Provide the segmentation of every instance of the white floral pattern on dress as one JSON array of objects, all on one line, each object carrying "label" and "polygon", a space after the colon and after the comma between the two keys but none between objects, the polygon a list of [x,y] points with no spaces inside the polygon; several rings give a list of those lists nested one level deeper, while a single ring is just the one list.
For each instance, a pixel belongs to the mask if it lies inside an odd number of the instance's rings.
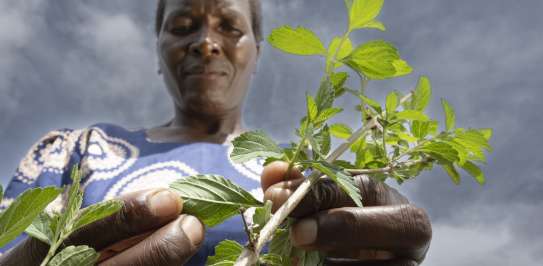
[{"label": "white floral pattern on dress", "polygon": [[14,178],[26,184],[33,184],[42,172],[50,172],[60,174],[64,171],[76,146],[78,140],[82,134],[83,130],[56,130],[50,132],[36,143],[22,160]]},{"label": "white floral pattern on dress", "polygon": [[108,136],[105,132],[98,128],[90,128],[84,141],[81,141],[81,151],[87,151],[87,155],[82,157],[81,165],[82,175],[89,178],[85,182],[84,187],[94,181],[112,179],[132,166],[138,158],[140,152],[138,148],[124,139]]},{"label": "white floral pattern on dress", "polygon": [[125,177],[120,178],[107,192],[103,200],[108,200],[130,192],[146,189],[155,188],[168,188],[170,183],[176,180],[184,178],[184,177],[198,174],[198,172],[186,164],[180,161],[168,161],[166,162],[156,163],[137,170]]}]

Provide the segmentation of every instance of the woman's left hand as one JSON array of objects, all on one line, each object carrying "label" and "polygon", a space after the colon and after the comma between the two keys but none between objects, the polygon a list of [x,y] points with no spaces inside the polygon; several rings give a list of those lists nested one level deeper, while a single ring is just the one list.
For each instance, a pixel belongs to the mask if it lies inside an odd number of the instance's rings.
[{"label": "woman's left hand", "polygon": [[[324,251],[327,255],[327,265],[352,265],[405,266],[418,265],[424,259],[430,243],[432,233],[430,221],[425,211],[409,203],[407,199],[396,190],[383,183],[366,176],[356,176],[355,180],[361,192],[364,207],[360,208],[330,180],[325,180],[312,189],[293,212],[291,216],[299,219],[293,226],[291,230],[291,239],[294,245],[303,249]],[[286,182],[284,178],[288,168],[288,164],[284,162],[275,162],[265,167],[261,177],[262,181],[262,187],[265,192],[265,199],[272,201],[274,210],[280,207],[303,181],[303,176],[300,172],[293,169]]]}]

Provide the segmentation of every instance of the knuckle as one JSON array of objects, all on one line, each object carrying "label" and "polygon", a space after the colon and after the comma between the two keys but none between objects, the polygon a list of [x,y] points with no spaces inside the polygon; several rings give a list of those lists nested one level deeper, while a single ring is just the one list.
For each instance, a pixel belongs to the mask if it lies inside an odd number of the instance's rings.
[{"label": "knuckle", "polygon": [[432,231],[430,222],[429,218],[427,214],[423,209],[416,207],[412,205],[403,205],[402,209],[402,213],[404,218],[405,223],[403,223],[404,229],[408,234],[407,235],[410,239],[411,243],[417,248],[426,248],[431,240],[432,236]]}]

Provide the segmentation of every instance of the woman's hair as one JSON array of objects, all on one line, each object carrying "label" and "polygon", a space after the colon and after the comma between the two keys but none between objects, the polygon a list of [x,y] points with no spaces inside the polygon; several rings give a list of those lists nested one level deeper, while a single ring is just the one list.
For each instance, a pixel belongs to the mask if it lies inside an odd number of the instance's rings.
[{"label": "woman's hair", "polygon": [[[262,28],[262,13],[261,4],[260,0],[246,0],[249,2],[251,15],[251,22],[253,31],[254,33],[255,39],[259,44],[263,38],[262,33],[263,35]],[[164,17],[165,1],[163,0],[158,0],[156,15],[155,27],[156,35],[158,36],[161,30],[162,25]]]}]

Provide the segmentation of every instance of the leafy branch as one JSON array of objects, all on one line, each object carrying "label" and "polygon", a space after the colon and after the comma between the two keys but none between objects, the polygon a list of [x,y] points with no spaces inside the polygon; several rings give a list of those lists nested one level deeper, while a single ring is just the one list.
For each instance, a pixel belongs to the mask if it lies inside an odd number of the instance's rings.
[{"label": "leafy branch", "polygon": [[[324,178],[328,178],[335,182],[358,206],[362,207],[361,195],[351,176],[364,174],[383,181],[388,178],[394,178],[399,184],[419,175],[424,170],[430,170],[435,164],[440,165],[457,185],[460,181],[459,168],[463,169],[481,184],[485,182],[484,174],[476,164],[485,162],[485,151],[492,151],[489,143],[492,133],[491,129],[472,129],[456,128],[454,108],[442,98],[442,104],[445,115],[445,130],[438,132],[439,122],[430,118],[425,112],[432,94],[431,83],[427,77],[422,76],[414,90],[404,94],[398,91],[388,92],[384,106],[365,94],[369,81],[394,78],[412,73],[412,67],[401,58],[397,48],[391,43],[381,40],[372,40],[355,47],[350,38],[351,34],[360,29],[372,29],[385,30],[384,24],[377,19],[383,5],[384,0],[345,0],[349,21],[348,29],[340,36],[333,38],[327,48],[316,34],[307,28],[284,26],[273,30],[268,39],[272,46],[287,53],[305,56],[318,56],[325,59],[325,72],[315,96],[306,94],[306,113],[295,132],[300,141],[282,149],[262,131],[244,133],[233,141],[234,149],[230,157],[234,162],[241,163],[260,157],[265,159],[265,164],[281,160],[289,163],[287,174],[294,167],[312,172],[281,207],[272,216],[270,204],[261,204],[248,195],[238,197],[244,190],[222,177],[213,176],[227,186],[206,188],[207,192],[201,191],[202,183],[210,176],[188,177],[188,181],[179,181],[171,185],[183,198],[203,203],[189,206],[186,211],[199,217],[209,226],[217,224],[247,208],[254,208],[252,225],[244,224],[251,243],[244,247],[230,240],[223,241],[216,248],[216,255],[208,259],[208,265],[291,265],[291,259],[295,258],[299,265],[320,265],[325,255],[318,252],[307,252],[293,247],[288,238],[288,230],[293,220],[287,217],[310,190]],[[354,131],[346,124],[328,122],[344,109],[334,106],[334,100],[346,93],[353,95],[361,101],[355,108],[361,113],[361,127]],[[360,87],[356,91],[345,86],[350,75],[346,72],[336,72],[341,67],[346,67],[360,78]],[[354,153],[354,162],[343,161],[339,158],[347,151]],[[343,142],[331,151],[332,136]],[[260,255],[262,248],[271,240],[269,254]],[[203,213],[201,209],[214,210]],[[230,190],[236,193],[223,193]],[[177,186],[181,182],[185,187]]]}]

